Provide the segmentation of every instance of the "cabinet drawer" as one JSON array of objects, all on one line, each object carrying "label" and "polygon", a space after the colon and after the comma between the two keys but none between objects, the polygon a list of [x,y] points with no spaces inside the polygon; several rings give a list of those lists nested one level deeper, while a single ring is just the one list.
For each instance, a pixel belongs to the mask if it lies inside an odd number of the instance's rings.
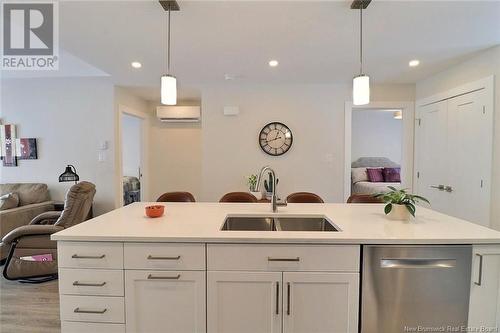
[{"label": "cabinet drawer", "polygon": [[95,333],[124,333],[126,332],[124,324],[114,324],[92,323],[76,322],[63,321],[61,324],[61,333],[88,333],[90,332]]},{"label": "cabinet drawer", "polygon": [[125,264],[125,269],[150,269],[173,270],[205,270],[205,244],[174,244],[152,243],[126,243],[124,248]]},{"label": "cabinet drawer", "polygon": [[68,321],[93,322],[116,323],[124,323],[124,297],[111,297],[89,296],[80,296],[60,295],[60,305],[61,321]]},{"label": "cabinet drawer", "polygon": [[73,295],[86,295],[109,296],[124,296],[124,274],[122,270],[103,270],[75,269],[61,268],[59,271],[59,288],[60,294]]},{"label": "cabinet drawer", "polygon": [[332,271],[359,272],[359,267],[360,247],[355,245],[288,245],[229,244],[207,244],[207,262],[208,270],[250,270],[273,271]]},{"label": "cabinet drawer", "polygon": [[123,269],[123,243],[87,242],[58,242],[58,262],[59,267],[68,268],[98,268],[119,269]]}]

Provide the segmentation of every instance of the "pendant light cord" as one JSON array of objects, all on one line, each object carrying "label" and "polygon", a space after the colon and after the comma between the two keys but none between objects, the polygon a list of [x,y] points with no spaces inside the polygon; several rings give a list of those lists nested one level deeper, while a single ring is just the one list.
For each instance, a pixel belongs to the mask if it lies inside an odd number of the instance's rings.
[{"label": "pendant light cord", "polygon": [[363,8],[364,4],[363,0],[361,0],[360,13],[360,75],[363,75]]},{"label": "pendant light cord", "polygon": [[169,2],[168,13],[168,29],[167,48],[167,74],[170,74],[170,48],[171,38],[170,29],[171,23],[170,25],[171,19],[171,5]]}]

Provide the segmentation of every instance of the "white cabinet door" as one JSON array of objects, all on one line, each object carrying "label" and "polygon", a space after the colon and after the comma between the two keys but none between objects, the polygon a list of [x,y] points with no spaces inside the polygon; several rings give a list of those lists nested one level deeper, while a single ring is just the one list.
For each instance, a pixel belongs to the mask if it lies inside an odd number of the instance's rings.
[{"label": "white cabinet door", "polygon": [[308,273],[284,272],[283,277],[283,305],[284,333],[358,333],[359,281],[359,274],[355,273]]},{"label": "white cabinet door", "polygon": [[154,333],[158,332],[167,333],[201,333],[206,332],[206,287],[204,271],[147,271],[139,270],[135,271],[125,270],[125,291],[126,325],[127,333]]},{"label": "white cabinet door", "polygon": [[282,292],[282,272],[242,272],[208,271],[207,293],[208,332],[213,333],[281,333],[282,327],[282,312],[281,308]]},{"label": "white cabinet door", "polygon": [[471,289],[469,307],[469,315],[468,326],[472,328],[487,327],[497,327],[500,320],[499,311],[500,262],[500,246],[474,246],[473,251],[471,282]]}]

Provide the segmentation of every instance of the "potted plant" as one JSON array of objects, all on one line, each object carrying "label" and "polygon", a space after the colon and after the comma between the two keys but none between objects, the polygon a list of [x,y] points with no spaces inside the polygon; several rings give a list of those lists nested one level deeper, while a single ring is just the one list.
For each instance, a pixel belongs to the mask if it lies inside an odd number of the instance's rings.
[{"label": "potted plant", "polygon": [[257,200],[260,200],[262,197],[262,193],[256,191],[257,179],[257,175],[253,174],[247,176],[247,182],[249,190],[249,192],[257,198]]},{"label": "potted plant", "polygon": [[410,219],[410,215],[415,217],[416,209],[416,203],[420,201],[428,203],[430,202],[424,197],[408,193],[406,189],[401,189],[399,190],[391,186],[387,186],[391,191],[384,193],[380,193],[375,195],[375,197],[381,198],[385,204],[384,210],[385,214],[389,216],[390,219],[397,220],[406,221]]}]

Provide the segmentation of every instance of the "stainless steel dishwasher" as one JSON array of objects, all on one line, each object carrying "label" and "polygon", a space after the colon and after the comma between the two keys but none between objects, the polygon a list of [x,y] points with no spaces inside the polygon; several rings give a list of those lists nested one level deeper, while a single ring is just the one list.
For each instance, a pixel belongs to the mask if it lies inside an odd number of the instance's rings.
[{"label": "stainless steel dishwasher", "polygon": [[472,246],[363,246],[361,313],[361,333],[440,332],[441,327],[445,333],[448,326],[454,327],[467,326],[471,271]]}]

